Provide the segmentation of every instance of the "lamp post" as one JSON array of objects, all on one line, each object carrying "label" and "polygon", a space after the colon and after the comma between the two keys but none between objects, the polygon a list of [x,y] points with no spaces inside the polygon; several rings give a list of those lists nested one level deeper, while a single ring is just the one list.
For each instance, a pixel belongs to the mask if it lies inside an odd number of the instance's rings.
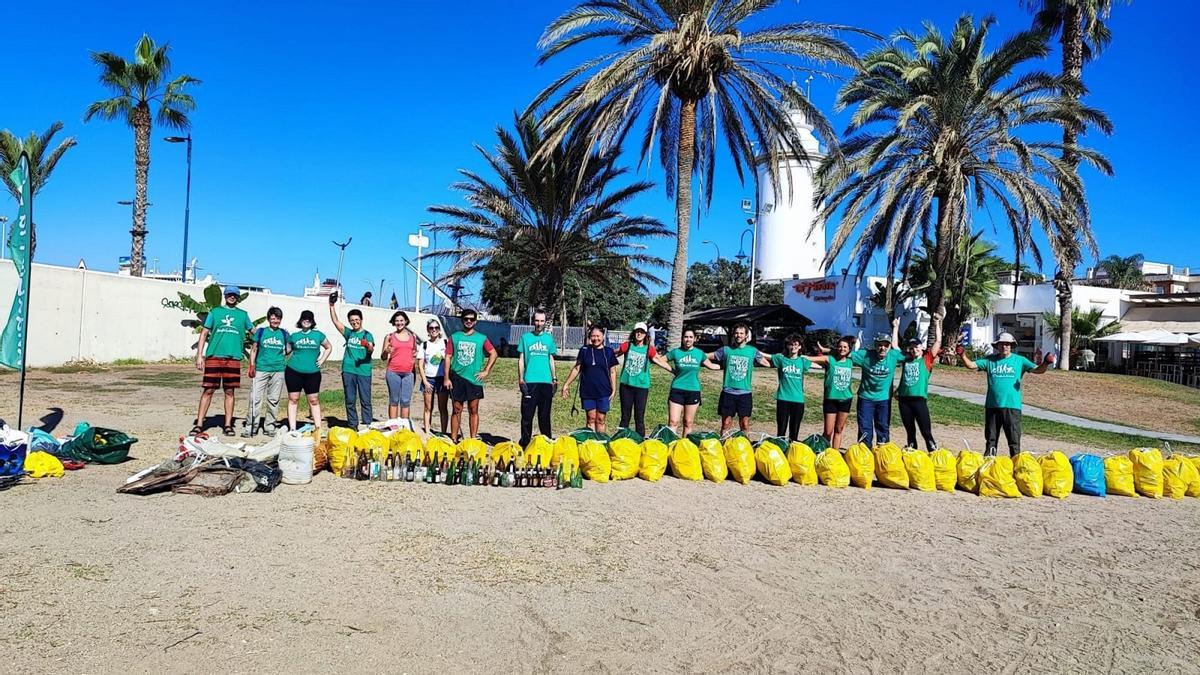
[{"label": "lamp post", "polygon": [[[742,211],[750,215],[746,222],[753,228],[747,228],[752,234],[752,241],[750,276],[749,302],[752,307],[755,303],[754,300],[756,280],[758,217],[758,197],[757,193],[753,210],[751,210],[750,200],[742,199]],[[742,235],[744,240],[745,230]]]},{"label": "lamp post", "polygon": [[410,234],[408,238],[409,245],[417,248],[417,266],[415,282],[415,301],[414,312],[420,312],[421,302],[421,277],[422,253],[423,249],[428,248],[430,243],[429,238],[423,234],[423,229],[419,229],[418,233],[414,235]]},{"label": "lamp post", "polygon": [[719,261],[721,258],[719,247],[716,243],[710,240],[703,240],[702,243],[703,244],[713,245],[716,250],[717,254],[715,260]]},{"label": "lamp post", "polygon": [[0,215],[0,226],[3,226],[4,234],[4,238],[2,242],[0,242],[0,260],[4,259],[6,255],[4,251],[8,248],[8,231],[7,227],[8,217],[6,216]]},{"label": "lamp post", "polygon": [[192,138],[189,133],[186,137],[172,136],[165,137],[164,140],[171,143],[186,143],[186,165],[185,212],[182,253],[181,282],[187,284],[187,254],[189,234],[190,208],[190,187],[192,160]]}]

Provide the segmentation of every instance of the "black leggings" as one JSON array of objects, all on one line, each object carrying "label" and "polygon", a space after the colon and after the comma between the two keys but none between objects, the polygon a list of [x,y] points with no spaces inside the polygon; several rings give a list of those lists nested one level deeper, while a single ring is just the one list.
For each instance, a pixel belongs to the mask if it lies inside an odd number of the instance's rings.
[{"label": "black leggings", "polygon": [[899,410],[903,425],[906,431],[906,445],[914,449],[918,447],[916,431],[918,426],[925,443],[927,450],[932,451],[938,448],[932,432],[930,415],[926,399],[922,397],[898,397]]},{"label": "black leggings", "polygon": [[789,440],[794,442],[798,440],[800,426],[804,412],[804,402],[791,402],[776,400],[776,409],[777,436],[782,437],[786,436]]},{"label": "black leggings", "polygon": [[649,389],[619,384],[619,395],[621,411],[620,427],[628,428],[632,412],[635,423],[635,429],[639,435],[645,436],[646,432],[645,423],[645,413],[648,399]]},{"label": "black leggings", "polygon": [[1002,408],[990,408],[985,408],[985,456],[992,456],[998,454],[998,445],[1000,433],[1003,432],[1007,443],[1010,457],[1014,457],[1021,451],[1022,417],[1022,411],[1018,409]]}]

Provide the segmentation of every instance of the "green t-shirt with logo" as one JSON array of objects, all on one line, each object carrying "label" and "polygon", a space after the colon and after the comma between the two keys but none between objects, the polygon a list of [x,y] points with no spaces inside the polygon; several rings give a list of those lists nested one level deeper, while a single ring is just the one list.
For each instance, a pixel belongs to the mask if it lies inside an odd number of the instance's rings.
[{"label": "green t-shirt with logo", "polygon": [[319,372],[319,367],[317,363],[322,344],[326,341],[326,336],[320,331],[316,329],[311,329],[307,331],[300,330],[289,335],[288,341],[291,345],[292,350],[286,366],[297,372],[309,374]]},{"label": "green t-shirt with logo", "polygon": [[849,357],[838,360],[834,355],[829,355],[825,366],[824,389],[824,400],[839,401],[852,399],[853,395],[851,387],[852,381],[853,363]]},{"label": "green t-shirt with logo", "polygon": [[342,371],[350,374],[370,376],[372,372],[372,361],[371,354],[367,347],[362,345],[363,339],[374,346],[375,342],[373,335],[369,331],[362,329],[354,331],[347,326],[343,328],[342,334],[346,342],[345,350],[342,361]]},{"label": "green t-shirt with logo", "polygon": [[283,371],[285,366],[285,352],[287,333],[282,329],[273,329],[269,327],[260,328],[261,333],[257,338],[257,351],[255,361],[255,369],[259,372],[270,373]]},{"label": "green t-shirt with logo", "polygon": [[724,346],[713,353],[713,360],[722,363],[724,368],[723,391],[732,394],[744,394],[752,392],[753,375],[755,362],[761,357],[761,352],[755,347],[749,345],[735,348]]},{"label": "green t-shirt with logo", "polygon": [[811,368],[811,362],[802,356],[788,357],[781,354],[774,354],[771,358],[772,365],[776,370],[779,379],[776,397],[779,401],[798,403],[804,403],[805,397],[803,383],[804,374]]},{"label": "green t-shirt with logo", "polygon": [[861,368],[861,380],[858,394],[862,399],[872,401],[884,401],[889,399],[891,395],[891,389],[897,364],[904,358],[901,350],[893,348],[887,352],[883,358],[879,358],[874,350],[856,350],[850,354],[850,360]]},{"label": "green t-shirt with logo", "polygon": [[901,364],[901,374],[900,383],[897,389],[897,396],[904,397],[928,398],[928,386],[930,375],[927,359],[923,356],[915,359],[905,359]]},{"label": "green t-shirt with logo", "polygon": [[647,389],[651,386],[649,345],[636,346],[630,343],[625,351],[623,364],[618,383],[633,387]]},{"label": "green t-shirt with logo", "polygon": [[986,373],[988,386],[985,404],[986,408],[999,408],[1022,409],[1021,381],[1024,373],[1038,368],[1033,362],[1020,354],[1012,354],[1005,359],[995,354],[976,361],[980,370]]},{"label": "green t-shirt with logo", "polygon": [[706,353],[694,347],[687,350],[680,348],[673,349],[667,355],[667,359],[674,369],[674,376],[670,388],[683,391],[696,392],[701,391],[699,373]]},{"label": "green t-shirt with logo", "polygon": [[221,306],[211,310],[206,317],[203,326],[210,331],[204,357],[215,357],[242,360],[245,336],[254,326],[247,313],[241,308]]},{"label": "green t-shirt with logo", "polygon": [[532,332],[527,332],[521,336],[518,346],[518,352],[524,356],[525,366],[524,381],[528,383],[548,384],[553,382],[552,358],[557,352],[556,344],[552,336],[547,333],[536,334]]},{"label": "green t-shirt with logo", "polygon": [[478,378],[485,360],[486,346],[490,344],[487,337],[477,331],[469,335],[459,330],[451,336],[453,355],[450,362],[450,372],[456,374],[474,384],[482,386],[482,382]]}]

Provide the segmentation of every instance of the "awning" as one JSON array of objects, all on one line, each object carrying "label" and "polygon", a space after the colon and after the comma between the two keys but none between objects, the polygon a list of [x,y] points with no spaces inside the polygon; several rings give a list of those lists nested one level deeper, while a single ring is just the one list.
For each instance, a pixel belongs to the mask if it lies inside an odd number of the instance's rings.
[{"label": "awning", "polygon": [[1195,337],[1182,333],[1176,333],[1165,330],[1150,330],[1146,331],[1132,331],[1122,332],[1097,339],[1096,341],[1115,342],[1124,342],[1153,345],[1182,345],[1187,344]]},{"label": "awning", "polygon": [[685,316],[685,323],[690,324],[718,326],[728,326],[742,322],[753,325],[771,327],[793,327],[802,328],[812,325],[812,321],[785,304],[774,304],[770,305],[738,306],[693,311]]}]

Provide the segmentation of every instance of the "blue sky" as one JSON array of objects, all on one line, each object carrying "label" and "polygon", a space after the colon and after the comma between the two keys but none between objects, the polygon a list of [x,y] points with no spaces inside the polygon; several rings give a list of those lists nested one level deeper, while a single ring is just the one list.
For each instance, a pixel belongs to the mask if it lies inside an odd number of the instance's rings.
[{"label": "blue sky", "polygon": [[[426,206],[459,200],[449,188],[460,168],[483,169],[473,144],[493,145],[496,124],[507,124],[546,84],[585,55],[567,53],[538,69],[536,41],[546,23],[573,4],[564,0],[367,3],[241,2],[171,3],[65,1],[22,4],[5,12],[12,25],[45,26],[48,30],[10,31],[5,48],[11,59],[0,77],[0,126],[23,135],[61,119],[80,144],[68,153],[36,203],[40,262],[73,265],[83,257],[91,268],[114,270],[119,256],[129,254],[129,209],[114,202],[133,198],[133,132],[122,123],[81,122],[85,105],[104,96],[89,51],[114,51],[131,58],[133,45],[143,32],[172,45],[175,71],[201,78],[192,132],[195,139],[190,254],[200,257],[201,272],[297,294],[316,273],[334,275],[338,250],[329,242],[352,236],[342,280],[352,296],[385,278],[403,299],[400,256],[413,256],[406,237],[429,219]],[[1200,17],[1200,3],[1179,0],[1118,5],[1111,20],[1113,46],[1086,71],[1091,103],[1107,111],[1117,127],[1114,136],[1087,138],[1115,163],[1116,178],[1089,177],[1095,229],[1104,255],[1141,252],[1150,259],[1200,267],[1200,229],[1192,198],[1199,143],[1186,111],[1196,107],[1199,82],[1185,55]],[[1018,0],[985,2],[830,2],[783,0],[767,16],[775,21],[814,20],[856,25],[884,34],[929,20],[947,32],[961,11],[996,14],[995,41],[1029,24]],[[153,135],[147,257],[165,271],[178,269],[181,254],[185,167],[183,146],[161,141],[171,131],[156,129]],[[722,163],[711,210],[692,233],[691,258],[708,260],[714,251],[700,241],[713,238],[727,257],[736,252],[744,220],[738,202],[753,193]],[[634,209],[673,223],[673,206],[660,188],[634,204]],[[832,114],[836,83],[816,81],[811,96],[843,129],[846,116]],[[651,242],[651,250],[670,258],[674,241]],[[657,182],[662,178],[656,165],[640,173]],[[4,199],[0,212],[13,216],[14,202]],[[1057,71],[1057,53],[1044,66]]]}]

